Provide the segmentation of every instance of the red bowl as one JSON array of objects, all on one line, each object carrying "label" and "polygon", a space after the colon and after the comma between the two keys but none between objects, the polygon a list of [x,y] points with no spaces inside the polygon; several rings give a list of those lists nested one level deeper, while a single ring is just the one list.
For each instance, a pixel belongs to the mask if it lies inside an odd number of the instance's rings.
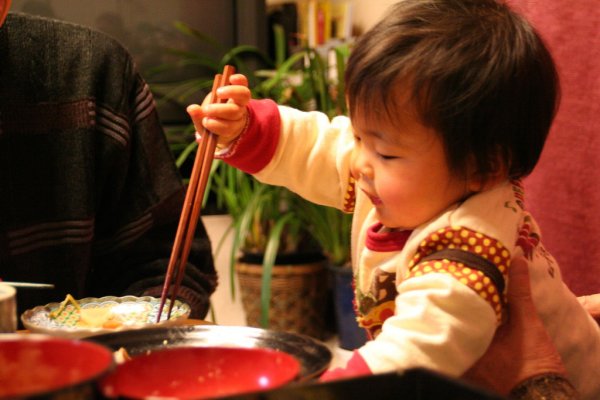
[{"label": "red bowl", "polygon": [[0,335],[0,398],[52,397],[68,393],[81,398],[91,398],[95,389],[95,381],[106,373],[114,366],[113,355],[109,349],[99,344],[84,341],[58,338],[45,335],[31,334]]},{"label": "red bowl", "polygon": [[109,375],[100,382],[101,393],[110,398],[122,396],[128,398],[167,397],[182,399],[212,398],[274,388],[290,382],[298,375],[300,368],[299,362],[289,354],[275,350],[258,348],[200,347],[174,347],[137,356],[119,366]]}]

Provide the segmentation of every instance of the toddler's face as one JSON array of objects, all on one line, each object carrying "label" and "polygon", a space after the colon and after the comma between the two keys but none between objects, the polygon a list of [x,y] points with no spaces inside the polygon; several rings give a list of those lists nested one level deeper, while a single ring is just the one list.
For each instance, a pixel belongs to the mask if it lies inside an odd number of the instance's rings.
[{"label": "toddler's face", "polygon": [[360,109],[352,115],[352,121],[356,143],[351,168],[352,173],[357,181],[357,190],[363,191],[371,200],[375,208],[379,221],[388,228],[412,229],[430,220],[461,199],[479,186],[474,183],[453,175],[448,167],[442,140],[435,131],[421,124],[412,107],[402,107],[394,116],[393,122],[374,113],[364,113]]}]

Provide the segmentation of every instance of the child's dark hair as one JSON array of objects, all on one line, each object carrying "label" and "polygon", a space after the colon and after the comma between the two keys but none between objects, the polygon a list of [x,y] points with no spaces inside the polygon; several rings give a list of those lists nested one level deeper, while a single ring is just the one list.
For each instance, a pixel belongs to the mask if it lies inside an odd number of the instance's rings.
[{"label": "child's dark hair", "polygon": [[558,105],[559,89],[557,73],[551,56],[538,34],[526,20],[498,1],[490,0],[401,0],[389,9],[382,21],[359,38],[350,56],[345,78],[351,116],[357,109],[368,113],[384,111],[382,116],[393,119],[399,105],[394,102],[398,88],[409,90],[422,123],[436,130],[444,142],[450,168],[455,172],[466,176],[472,163],[480,177],[485,179],[499,172],[506,172],[510,178],[520,178],[530,173],[538,161]]}]

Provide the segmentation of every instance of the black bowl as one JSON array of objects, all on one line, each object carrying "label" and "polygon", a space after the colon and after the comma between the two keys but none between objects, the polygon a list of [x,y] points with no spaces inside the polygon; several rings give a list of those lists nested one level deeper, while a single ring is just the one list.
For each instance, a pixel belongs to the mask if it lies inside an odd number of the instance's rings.
[{"label": "black bowl", "polygon": [[302,381],[310,380],[319,376],[329,367],[333,356],[325,344],[308,336],[286,332],[267,330],[259,328],[230,326],[204,325],[195,326],[167,327],[160,327],[118,332],[93,336],[86,339],[106,346],[114,351],[124,348],[131,357],[158,349],[176,347],[209,347],[231,347],[264,348],[277,350],[285,352],[296,358],[300,364],[300,371],[297,380]]}]

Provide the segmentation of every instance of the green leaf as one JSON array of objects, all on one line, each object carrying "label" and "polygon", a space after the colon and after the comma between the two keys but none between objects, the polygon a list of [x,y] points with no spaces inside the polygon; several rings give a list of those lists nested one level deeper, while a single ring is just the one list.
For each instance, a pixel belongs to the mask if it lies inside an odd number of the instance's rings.
[{"label": "green leaf", "polygon": [[282,65],[286,57],[287,49],[287,45],[285,35],[285,31],[282,25],[278,24],[274,24],[273,29],[274,38],[275,58],[275,67],[278,68]]},{"label": "green leaf", "polygon": [[197,147],[197,143],[196,142],[192,142],[187,145],[176,160],[176,166],[180,168],[185,162],[191,154],[196,152]]},{"label": "green leaf", "polygon": [[275,75],[261,84],[261,92],[266,93],[270,92],[277,84],[281,83],[283,79],[287,76],[294,65],[304,59],[305,53],[301,52],[302,53],[296,53],[288,58],[285,62],[283,62],[279,68],[275,71]]},{"label": "green leaf", "polygon": [[210,36],[205,34],[198,30],[191,27],[185,23],[177,20],[174,24],[174,27],[183,34],[196,39],[211,46],[216,49],[222,49],[223,47],[219,42],[215,40]]},{"label": "green leaf", "polygon": [[271,294],[272,271],[278,252],[281,238],[281,234],[286,224],[288,224],[295,216],[292,212],[284,215],[278,220],[277,220],[270,233],[269,238],[264,256],[262,267],[263,269],[261,279],[261,325],[264,329],[269,327],[269,317]]}]

